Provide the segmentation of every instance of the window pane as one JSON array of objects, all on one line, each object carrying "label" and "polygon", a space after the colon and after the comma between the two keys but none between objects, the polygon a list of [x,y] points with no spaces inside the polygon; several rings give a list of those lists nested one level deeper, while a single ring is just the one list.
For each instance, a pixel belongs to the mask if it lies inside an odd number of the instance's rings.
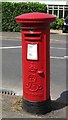
[{"label": "window pane", "polygon": [[54,9],[56,9],[57,11],[58,7],[57,5],[56,5],[54,5]]},{"label": "window pane", "polygon": [[49,10],[49,14],[52,14],[52,10]]},{"label": "window pane", "polygon": [[63,10],[60,10],[59,13],[59,18],[63,18]]},{"label": "window pane", "polygon": [[59,6],[59,9],[62,10],[63,8],[63,6]]},{"label": "window pane", "polygon": [[67,15],[68,17],[68,11],[65,11],[65,14],[64,19]]},{"label": "window pane", "polygon": [[58,16],[57,15],[58,11],[56,10],[54,10],[54,15]]}]

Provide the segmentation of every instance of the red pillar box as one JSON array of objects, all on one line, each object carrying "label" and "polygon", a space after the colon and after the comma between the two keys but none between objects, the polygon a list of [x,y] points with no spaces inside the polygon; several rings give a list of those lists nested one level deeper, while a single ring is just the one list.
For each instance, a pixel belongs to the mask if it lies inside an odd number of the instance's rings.
[{"label": "red pillar box", "polygon": [[21,15],[16,17],[16,22],[17,22],[21,23],[22,33],[22,59],[23,73],[22,71],[23,76],[22,81],[23,79],[23,108],[27,111],[35,113],[45,113],[50,111],[51,110],[50,103],[51,105],[50,94],[50,22],[53,22],[56,18],[56,17],[49,14],[34,12],[35,13],[31,13],[23,14]]}]

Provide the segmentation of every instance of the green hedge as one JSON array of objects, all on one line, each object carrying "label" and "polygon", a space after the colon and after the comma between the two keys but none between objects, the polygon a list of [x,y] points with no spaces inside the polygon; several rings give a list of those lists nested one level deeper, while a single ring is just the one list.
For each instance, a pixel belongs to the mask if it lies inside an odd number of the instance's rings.
[{"label": "green hedge", "polygon": [[22,14],[32,12],[46,12],[47,10],[46,11],[47,8],[45,4],[38,3],[28,2],[30,3],[22,2],[18,3],[6,2],[2,2],[2,31],[15,31],[13,32],[18,31],[20,31],[20,24],[16,23],[15,21],[15,17]]}]

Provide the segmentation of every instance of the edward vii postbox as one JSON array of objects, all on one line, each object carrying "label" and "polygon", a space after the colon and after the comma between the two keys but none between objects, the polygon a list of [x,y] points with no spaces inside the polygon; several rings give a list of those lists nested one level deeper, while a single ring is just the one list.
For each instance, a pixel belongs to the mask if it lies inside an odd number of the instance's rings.
[{"label": "edward vii postbox", "polygon": [[23,78],[23,108],[27,111],[35,113],[45,113],[50,111],[51,109],[51,105],[50,107],[51,102],[50,97],[50,22],[53,22],[56,18],[56,17],[49,14],[42,13],[36,12],[32,13],[23,14],[21,15],[16,17],[16,22],[22,23],[21,24],[22,34],[22,64],[23,72],[22,70]]}]

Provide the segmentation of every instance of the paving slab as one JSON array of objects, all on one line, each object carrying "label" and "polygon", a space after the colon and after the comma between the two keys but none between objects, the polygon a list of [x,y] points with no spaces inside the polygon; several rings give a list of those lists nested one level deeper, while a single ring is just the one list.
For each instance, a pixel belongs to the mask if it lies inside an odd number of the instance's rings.
[{"label": "paving slab", "polygon": [[68,107],[66,104],[62,104],[64,103],[57,101],[59,102],[53,101],[52,102],[52,111],[49,113],[42,115],[40,115],[29,113],[25,111],[24,111],[22,103],[22,96],[8,95],[2,95],[2,99],[1,97],[0,101],[2,101],[2,118],[66,118],[66,116],[67,110],[66,110]]}]

